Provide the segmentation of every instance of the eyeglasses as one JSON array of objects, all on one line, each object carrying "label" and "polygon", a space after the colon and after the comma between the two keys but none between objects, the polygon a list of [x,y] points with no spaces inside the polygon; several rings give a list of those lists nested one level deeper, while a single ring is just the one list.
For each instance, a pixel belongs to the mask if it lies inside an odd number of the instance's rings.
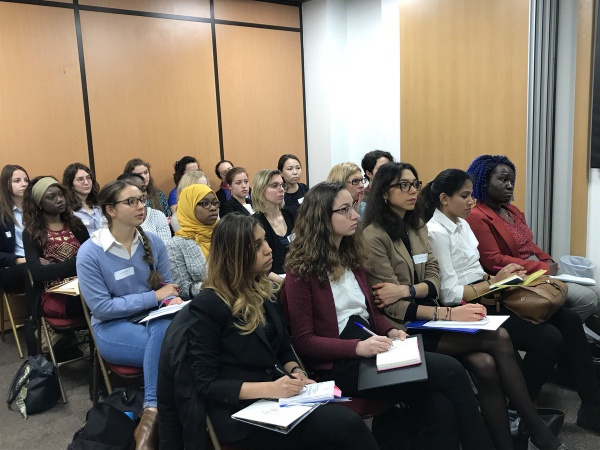
[{"label": "eyeglasses", "polygon": [[416,180],[412,182],[413,183],[406,181],[402,181],[389,185],[387,189],[389,190],[390,189],[398,187],[402,192],[408,192],[412,186],[416,191],[420,190],[422,186],[422,182],[418,180]]},{"label": "eyeglasses", "polygon": [[221,202],[217,200],[210,201],[206,200],[202,200],[197,203],[197,204],[203,208],[208,209],[212,206],[213,206],[216,208],[218,208],[219,207]]},{"label": "eyeglasses", "polygon": [[119,201],[114,202],[114,205],[121,203],[128,205],[130,207],[135,207],[140,203],[145,206],[146,200],[146,196],[142,196],[140,197],[132,197]]},{"label": "eyeglasses", "polygon": [[348,206],[332,210],[332,213],[338,212],[344,214],[347,218],[351,218],[353,212],[355,212],[355,208],[359,201],[355,201],[351,206]]},{"label": "eyeglasses", "polygon": [[285,190],[286,188],[287,190],[287,183],[283,182],[284,183],[273,183],[266,186],[268,187],[277,190],[281,188]]},{"label": "eyeglasses", "polygon": [[76,182],[82,184],[85,182],[89,182],[88,183],[92,181],[92,179],[90,175],[89,175],[85,177],[79,177],[73,180]]},{"label": "eyeglasses", "polygon": [[349,183],[354,186],[356,186],[362,183],[363,185],[368,180],[365,176],[364,178],[357,178],[347,181],[347,183]]}]

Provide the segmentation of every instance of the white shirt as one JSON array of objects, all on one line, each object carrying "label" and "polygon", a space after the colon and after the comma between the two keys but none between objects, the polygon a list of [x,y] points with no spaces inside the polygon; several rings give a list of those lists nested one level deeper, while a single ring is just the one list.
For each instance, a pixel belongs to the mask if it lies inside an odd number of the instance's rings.
[{"label": "white shirt", "polygon": [[134,238],[131,247],[131,255],[124,245],[118,242],[111,233],[108,227],[103,227],[94,232],[91,237],[92,241],[96,244],[100,246],[103,250],[123,259],[128,260],[134,255],[139,245],[143,245],[142,239],[140,234],[136,229]]},{"label": "white shirt", "polygon": [[[149,232],[159,236],[165,245],[172,239],[171,231],[166,216],[160,211],[146,206],[146,217],[143,223],[140,225],[144,232]],[[100,224],[100,228],[108,228],[108,222],[103,215]]]},{"label": "white shirt", "polygon": [[458,224],[452,221],[440,211],[436,209],[433,216],[427,224],[431,250],[438,260],[441,282],[440,301],[446,305],[459,305],[463,297],[464,285],[472,283],[483,279],[485,272],[479,261],[478,242],[468,223],[460,217]]},{"label": "white shirt", "polygon": [[14,254],[18,257],[23,257],[25,256],[22,237],[23,233],[23,212],[13,205],[13,214],[15,218],[15,247]]},{"label": "white shirt", "polygon": [[91,214],[83,207],[76,211],[74,211],[74,215],[81,219],[88,232],[90,236],[97,230],[101,227],[101,223],[104,216],[100,207],[98,206],[93,206]]},{"label": "white shirt", "polygon": [[335,304],[339,333],[341,334],[347,324],[349,317],[353,315],[358,315],[368,321],[369,315],[366,306],[366,299],[352,271],[346,268],[343,276],[337,281],[330,280],[330,284]]}]

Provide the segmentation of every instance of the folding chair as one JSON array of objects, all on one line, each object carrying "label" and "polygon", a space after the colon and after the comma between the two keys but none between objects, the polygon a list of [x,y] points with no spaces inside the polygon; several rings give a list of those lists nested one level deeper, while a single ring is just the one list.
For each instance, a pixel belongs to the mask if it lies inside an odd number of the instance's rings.
[{"label": "folding chair", "polygon": [[90,347],[90,355],[93,359],[92,390],[92,400],[94,404],[98,402],[98,368],[100,368],[108,394],[112,394],[113,390],[110,378],[109,371],[122,378],[129,379],[138,378],[143,376],[143,368],[137,367],[113,364],[103,359],[98,350],[96,343],[92,325],[90,312],[83,295],[80,295],[84,313],[85,320],[90,331],[90,338],[93,345],[93,353]]},{"label": "folding chair", "polygon": [[14,319],[9,301],[9,297],[12,296],[24,297],[26,295],[23,293],[14,293],[10,294],[5,291],[2,291],[2,301],[0,304],[0,330],[1,338],[4,343],[5,339],[5,309],[6,309],[16,343],[20,358],[23,359],[24,355],[21,346],[18,334],[18,328],[22,327],[22,324],[16,325]]},{"label": "folding chair", "polygon": [[219,441],[211,421],[207,413],[206,416],[206,426],[208,431],[212,446],[213,446],[214,450],[245,450],[245,448],[241,446],[229,443],[225,443],[221,444]]}]

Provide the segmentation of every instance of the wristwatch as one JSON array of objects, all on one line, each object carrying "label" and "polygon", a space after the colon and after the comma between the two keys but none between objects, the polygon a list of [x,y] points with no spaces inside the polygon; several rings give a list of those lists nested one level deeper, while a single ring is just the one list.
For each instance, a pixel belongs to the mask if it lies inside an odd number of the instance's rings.
[{"label": "wristwatch", "polygon": [[414,299],[416,296],[416,290],[414,286],[413,285],[409,285],[408,287],[409,293],[409,298]]}]

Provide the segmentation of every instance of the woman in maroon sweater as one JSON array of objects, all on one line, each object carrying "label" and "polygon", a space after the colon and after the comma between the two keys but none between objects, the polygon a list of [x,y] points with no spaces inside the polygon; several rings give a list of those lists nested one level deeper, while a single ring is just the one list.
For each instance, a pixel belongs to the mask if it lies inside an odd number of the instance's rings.
[{"label": "woman in maroon sweater", "polygon": [[[359,243],[354,237],[359,217],[354,209],[352,197],[342,183],[319,183],[308,192],[297,216],[296,238],[292,241],[286,263],[287,271],[285,287],[293,341],[296,349],[319,380],[334,380],[345,395],[373,398],[390,398],[409,403],[422,414],[428,428],[423,442],[427,449],[474,449],[494,448],[479,411],[466,373],[458,361],[446,355],[425,352],[429,378],[426,382],[401,384],[358,392],[358,369],[361,357],[369,358],[388,349],[392,343],[390,338],[405,339],[406,333],[393,327],[375,307],[364,269]],[[370,336],[352,322],[359,322],[379,334]]]}]

